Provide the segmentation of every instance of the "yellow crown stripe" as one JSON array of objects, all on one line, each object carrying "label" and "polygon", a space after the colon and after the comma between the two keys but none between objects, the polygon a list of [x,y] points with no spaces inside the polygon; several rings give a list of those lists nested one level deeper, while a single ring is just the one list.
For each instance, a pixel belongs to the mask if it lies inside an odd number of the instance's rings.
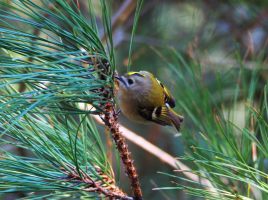
[{"label": "yellow crown stripe", "polygon": [[128,72],[127,74],[128,76],[137,75],[145,77],[145,76],[138,72]]}]

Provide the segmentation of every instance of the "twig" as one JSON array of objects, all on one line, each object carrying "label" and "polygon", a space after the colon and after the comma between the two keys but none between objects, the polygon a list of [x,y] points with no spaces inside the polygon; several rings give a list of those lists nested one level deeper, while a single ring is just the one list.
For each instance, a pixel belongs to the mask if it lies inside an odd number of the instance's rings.
[{"label": "twig", "polygon": [[131,14],[135,9],[137,0],[125,0],[120,7],[117,12],[113,15],[112,20],[112,29],[113,31],[120,25],[124,23],[128,19]]},{"label": "twig", "polygon": [[[256,165],[257,157],[257,146],[256,141],[255,143],[253,139],[251,146],[252,148],[252,160],[255,164]],[[254,118],[252,114],[251,113],[250,120],[250,134],[254,135]],[[258,166],[254,166],[256,167]]]},{"label": "twig", "polygon": [[[148,152],[155,156],[160,160],[171,166],[172,168],[176,169],[180,169],[181,172],[188,178],[196,182],[199,182],[204,186],[210,191],[217,194],[217,190],[215,189],[210,181],[204,178],[201,178],[197,175],[191,172],[193,170],[169,154],[159,148],[146,140],[142,137],[131,131],[120,124],[120,132],[122,135],[124,137]],[[93,118],[99,123],[103,123],[101,119],[97,116],[94,115]]]},{"label": "twig", "polygon": [[[123,24],[128,20],[130,15],[132,14],[135,9],[136,3],[137,0],[125,0],[121,5],[120,7],[114,15],[113,15],[111,23],[112,32],[114,33],[119,26]],[[104,31],[105,30],[102,30],[100,36],[101,40],[104,41],[105,41],[107,36],[106,35]]]},{"label": "twig", "polygon": [[105,137],[107,149],[106,152],[107,158],[110,164],[113,165],[112,152],[113,144],[111,139],[110,132],[108,129],[105,129]]},{"label": "twig", "polygon": [[246,61],[250,56],[254,55],[255,50],[254,45],[254,44],[251,32],[249,31],[248,30],[247,37],[247,41],[246,45],[247,45],[246,51],[243,58],[243,61]]},{"label": "twig", "polygon": [[130,180],[135,200],[142,200],[142,193],[137,173],[132,160],[130,152],[128,151],[128,147],[123,136],[122,137],[122,133],[119,129],[119,127],[115,110],[112,104],[111,103],[107,103],[105,109],[105,115],[104,120],[105,124],[109,129],[116,145],[125,168],[125,170]]},{"label": "twig", "polygon": [[98,166],[95,166],[95,168],[98,173],[102,178],[102,181],[96,181],[89,176],[89,175],[82,171],[79,172],[81,173],[78,173],[77,169],[73,166],[68,165],[69,167],[72,171],[71,172],[64,170],[62,171],[68,176],[64,179],[67,181],[75,181],[82,182],[87,184],[85,188],[81,190],[88,192],[96,192],[101,194],[110,199],[112,199],[133,200],[133,198],[128,196],[117,187],[113,183],[116,182],[104,174]]}]

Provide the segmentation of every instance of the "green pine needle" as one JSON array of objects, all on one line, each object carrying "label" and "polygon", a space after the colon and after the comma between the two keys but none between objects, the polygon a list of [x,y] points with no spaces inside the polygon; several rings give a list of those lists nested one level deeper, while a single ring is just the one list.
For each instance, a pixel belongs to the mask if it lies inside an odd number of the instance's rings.
[{"label": "green pine needle", "polygon": [[[89,114],[100,114],[104,112],[102,105],[111,100],[103,96],[102,88],[109,88],[112,93],[115,60],[113,52],[110,22],[111,18],[105,1],[101,3],[103,20],[105,24],[105,33],[110,42],[107,46],[101,42],[96,22],[97,15],[89,2],[91,20],[89,21],[82,14],[74,2],[70,3],[64,0],[42,0],[38,2],[29,0],[21,0],[10,3],[0,2],[0,47],[4,54],[0,58],[0,141],[0,193],[23,192],[28,194],[29,198],[35,199],[48,198],[68,198],[85,197],[90,198],[104,196],[96,191],[90,181],[97,182],[105,187],[114,184],[113,171],[107,159],[106,151],[99,133]],[[9,152],[4,148],[11,146],[26,150],[30,156],[20,156]],[[97,63],[101,65],[103,61],[110,63],[108,70],[106,65],[96,68]],[[100,75],[105,76],[105,80],[100,78]],[[85,105],[88,105],[88,109],[84,109]],[[40,194],[36,191],[45,192]]]},{"label": "green pine needle", "polygon": [[[186,120],[185,121],[191,129],[182,129],[182,135],[189,156],[179,158],[187,162],[194,163],[194,169],[192,173],[209,180],[213,185],[215,193],[212,193],[207,187],[182,176],[181,173],[163,174],[183,181],[176,183],[175,181],[171,187],[164,186],[157,189],[174,190],[183,190],[192,195],[202,197],[206,199],[255,199],[260,197],[266,199],[268,194],[267,173],[267,143],[267,132],[268,128],[267,117],[267,87],[265,86],[263,92],[264,95],[259,103],[255,103],[255,98],[260,98],[257,93],[261,86],[259,79],[262,67],[261,63],[254,69],[246,69],[238,60],[238,64],[243,66],[239,69],[233,68],[226,70],[212,71],[214,79],[207,81],[203,77],[201,66],[198,64],[185,61],[176,51],[172,50],[168,53],[177,61],[169,65],[176,78],[176,85],[180,88],[187,88],[183,90],[178,90],[175,95],[180,112],[184,114]],[[236,112],[232,113],[228,110],[235,109],[239,103],[244,103],[245,111],[245,127],[239,127],[234,121]],[[252,146],[253,142],[256,146],[257,150],[257,161],[252,158]],[[181,66],[179,70],[177,66]]]}]

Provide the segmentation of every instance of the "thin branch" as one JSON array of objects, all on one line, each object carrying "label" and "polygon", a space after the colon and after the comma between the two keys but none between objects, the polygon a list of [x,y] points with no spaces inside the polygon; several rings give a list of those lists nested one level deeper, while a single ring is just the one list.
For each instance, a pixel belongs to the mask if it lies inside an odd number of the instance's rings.
[{"label": "thin branch", "polygon": [[[157,157],[160,160],[169,165],[173,168],[176,169],[180,169],[181,172],[188,178],[196,182],[199,182],[204,186],[210,191],[217,194],[217,190],[215,189],[210,181],[204,178],[202,178],[195,174],[191,172],[193,170],[184,164],[180,161],[151,143],[146,140],[132,131],[123,126],[123,125],[119,124],[121,135],[130,141],[137,145],[146,151]],[[98,123],[103,124],[103,123],[100,117],[99,117],[95,115],[93,117]]]},{"label": "thin branch", "polygon": [[133,12],[135,9],[137,0],[125,0],[120,7],[117,12],[113,15],[112,20],[112,29],[113,31],[119,26],[129,19],[129,17]]},{"label": "thin branch", "polygon": [[[94,166],[100,177],[101,176],[102,177],[102,181],[96,181],[91,177],[89,175],[82,171],[79,173],[75,167],[69,166],[72,171],[72,172],[63,171],[67,176],[66,181],[77,181],[82,182],[87,184],[87,186],[83,189],[81,190],[88,192],[96,192],[101,194],[108,198],[113,199],[132,200],[133,200],[133,198],[128,196],[124,193],[117,187],[113,184],[116,182],[104,174],[98,166]],[[78,175],[81,174],[82,176]]]},{"label": "thin branch", "polygon": [[134,196],[134,200],[142,200],[142,193],[138,177],[138,175],[132,160],[131,154],[128,150],[128,147],[126,143],[125,139],[122,135],[122,133],[119,129],[119,125],[117,119],[117,115],[113,106],[111,103],[107,103],[105,107],[105,115],[104,120],[105,124],[109,129],[113,138],[120,155],[122,161],[124,165],[126,173],[128,176],[130,180]]},{"label": "thin branch", "polygon": [[113,143],[111,139],[110,133],[108,129],[105,129],[105,137],[107,149],[106,152],[107,158],[110,164],[113,165],[112,153]]},{"label": "thin branch", "polygon": [[[119,27],[127,21],[132,13],[134,12],[136,5],[136,1],[138,0],[125,0],[121,5],[120,7],[114,15],[113,15],[111,23],[112,33],[116,32],[117,28]],[[107,36],[105,35],[104,30],[102,30],[100,36],[101,40],[104,41],[105,41]]]},{"label": "thin branch", "polygon": [[[252,160],[255,164],[256,169],[257,168],[256,164],[257,158],[257,146],[256,141],[255,143],[253,139],[252,142],[251,146],[252,150]],[[254,129],[255,126],[253,114],[251,114],[250,119],[250,132],[253,136],[255,132]]]}]

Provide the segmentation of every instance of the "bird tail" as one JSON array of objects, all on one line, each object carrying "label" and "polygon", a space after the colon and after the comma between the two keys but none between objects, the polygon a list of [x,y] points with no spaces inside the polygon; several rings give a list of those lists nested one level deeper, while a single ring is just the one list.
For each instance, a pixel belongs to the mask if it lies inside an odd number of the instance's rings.
[{"label": "bird tail", "polygon": [[174,110],[169,107],[165,106],[160,107],[156,108],[155,109],[152,115],[152,121],[153,121],[159,124],[164,125],[173,125],[179,132],[180,130],[180,126],[183,121],[183,116],[177,114]]},{"label": "bird tail", "polygon": [[171,109],[169,109],[168,112],[169,120],[170,118],[172,125],[178,130],[176,131],[180,131],[180,127],[182,122],[183,122],[184,118],[183,116],[179,115],[174,111]]}]

